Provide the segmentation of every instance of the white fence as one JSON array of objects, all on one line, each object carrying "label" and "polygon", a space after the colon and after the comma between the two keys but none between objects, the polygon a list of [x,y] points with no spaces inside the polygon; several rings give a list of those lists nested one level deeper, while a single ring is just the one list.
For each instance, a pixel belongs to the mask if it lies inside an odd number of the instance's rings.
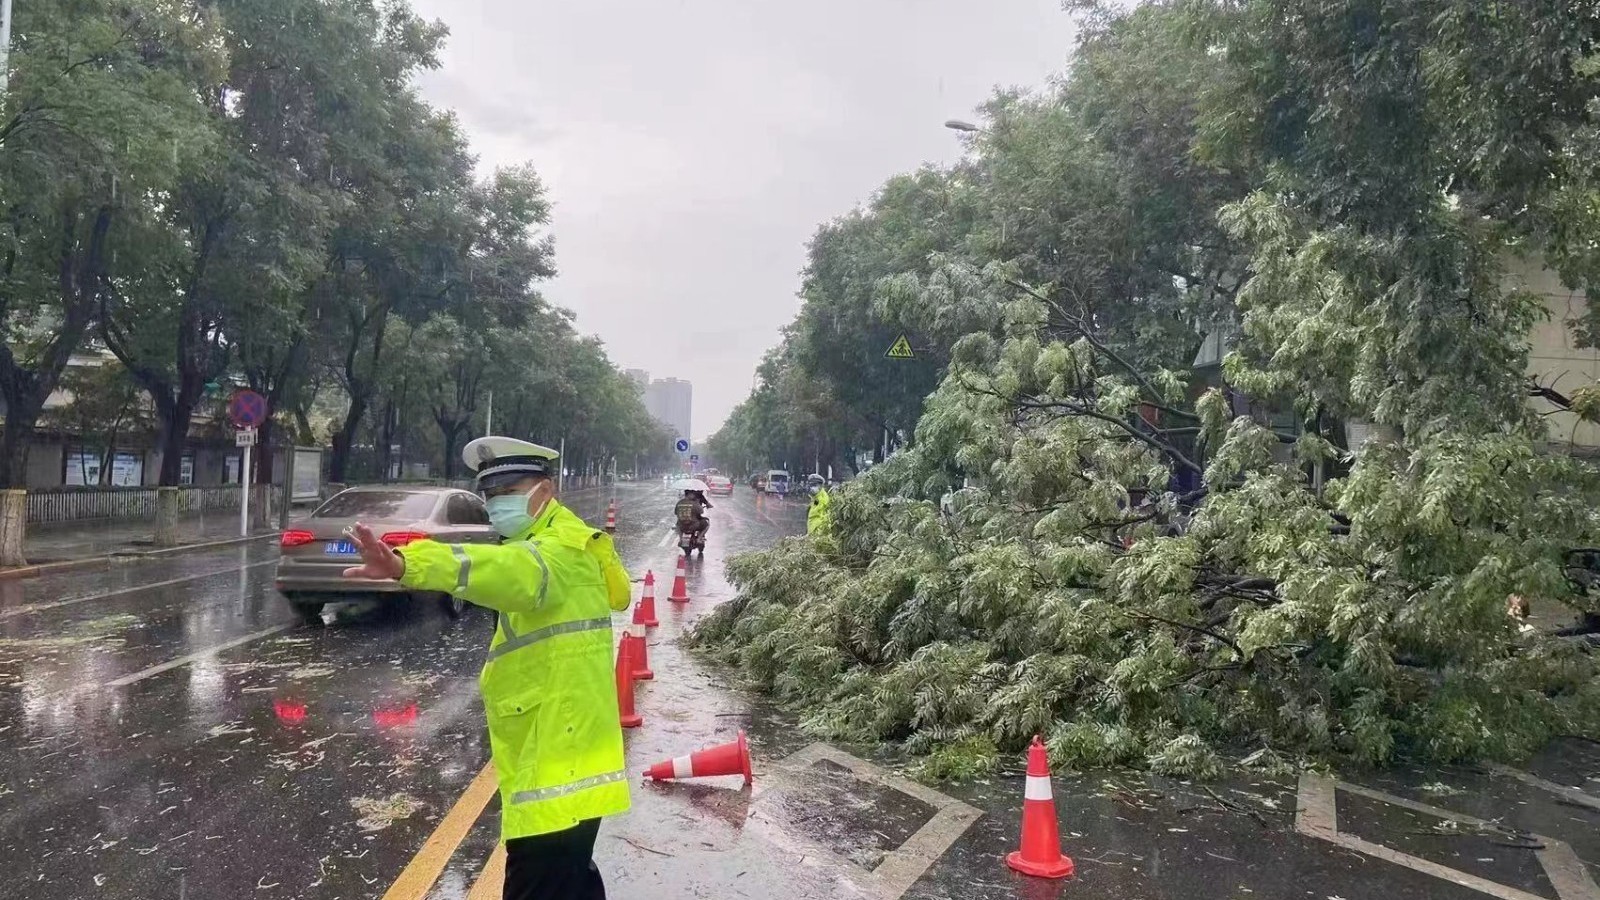
[{"label": "white fence", "polygon": [[[28,490],[27,496],[27,522],[31,525],[45,525],[84,521],[155,519],[157,508],[157,487],[81,487],[69,486]],[[238,510],[242,493],[238,484],[231,485],[177,486],[179,515],[215,510]],[[263,496],[258,488],[256,498]]]}]

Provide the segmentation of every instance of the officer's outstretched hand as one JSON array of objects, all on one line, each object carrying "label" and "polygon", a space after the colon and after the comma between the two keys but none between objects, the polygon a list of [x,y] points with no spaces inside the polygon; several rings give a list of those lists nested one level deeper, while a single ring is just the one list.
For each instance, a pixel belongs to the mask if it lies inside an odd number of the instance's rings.
[{"label": "officer's outstretched hand", "polygon": [[405,560],[376,536],[370,527],[357,522],[351,531],[351,535],[361,555],[362,565],[345,569],[342,576],[349,578],[380,580],[397,580],[405,571]]}]

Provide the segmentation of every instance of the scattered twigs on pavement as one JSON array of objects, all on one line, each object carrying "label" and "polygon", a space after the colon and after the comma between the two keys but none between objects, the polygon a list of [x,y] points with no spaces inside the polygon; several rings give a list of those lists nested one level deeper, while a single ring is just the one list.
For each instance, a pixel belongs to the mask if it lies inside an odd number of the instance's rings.
[{"label": "scattered twigs on pavement", "polygon": [[1255,809],[1225,798],[1208,785],[1203,788],[1208,795],[1225,808],[1250,815],[1264,828],[1271,828],[1270,824],[1262,813]]},{"label": "scattered twigs on pavement", "polygon": [[637,849],[660,856],[672,858],[674,854],[649,847],[642,844],[626,836],[622,836],[621,839]]}]

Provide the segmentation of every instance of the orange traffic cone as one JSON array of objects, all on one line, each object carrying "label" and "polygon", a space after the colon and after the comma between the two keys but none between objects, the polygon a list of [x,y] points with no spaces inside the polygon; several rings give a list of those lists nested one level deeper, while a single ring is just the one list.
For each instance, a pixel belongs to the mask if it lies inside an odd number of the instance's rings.
[{"label": "orange traffic cone", "polygon": [[1035,737],[1030,747],[1025,792],[1021,849],[1008,855],[1006,862],[1010,868],[1028,875],[1045,878],[1059,878],[1071,876],[1075,868],[1073,861],[1062,853],[1046,750],[1039,737]]},{"label": "orange traffic cone", "polygon": [[652,628],[660,625],[655,613],[654,579],[652,571],[647,571],[644,581],[643,594],[634,609],[633,624],[641,625]]},{"label": "orange traffic cone", "polygon": [[667,599],[671,602],[684,603],[691,601],[687,591],[686,574],[686,566],[685,557],[680,556],[677,561],[676,573],[671,593]]},{"label": "orange traffic cone", "polygon": [[657,781],[686,778],[742,775],[747,786],[754,783],[749,752],[745,733],[740,730],[735,741],[658,763],[647,770],[646,777]]},{"label": "orange traffic cone", "polygon": [[632,658],[632,643],[625,633],[618,648],[615,674],[621,726],[625,728],[634,728],[642,725],[642,718],[636,711],[633,685],[634,679],[634,664]]},{"label": "orange traffic cone", "polygon": [[608,505],[604,529],[608,533],[614,533],[616,530],[616,502],[615,498],[611,498]]},{"label": "orange traffic cone", "polygon": [[632,660],[632,677],[636,680],[653,680],[654,676],[649,666],[647,645],[643,625],[631,625],[623,638],[632,642],[631,656]]}]

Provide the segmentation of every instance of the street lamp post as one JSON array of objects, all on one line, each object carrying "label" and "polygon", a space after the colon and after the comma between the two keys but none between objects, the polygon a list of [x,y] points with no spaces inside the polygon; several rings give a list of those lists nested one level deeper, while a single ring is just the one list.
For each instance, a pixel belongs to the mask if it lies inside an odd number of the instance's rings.
[{"label": "street lamp post", "polygon": [[3,104],[4,98],[8,90],[9,74],[9,60],[11,40],[12,20],[12,0],[0,0],[0,104]]},{"label": "street lamp post", "polygon": [[[944,126],[949,129],[960,132],[972,134],[988,134],[988,129],[964,120],[950,119],[945,122]],[[1001,243],[1004,244],[1008,236],[1008,223],[1004,218],[1000,219]],[[988,174],[991,181],[993,181],[992,160]]]}]

